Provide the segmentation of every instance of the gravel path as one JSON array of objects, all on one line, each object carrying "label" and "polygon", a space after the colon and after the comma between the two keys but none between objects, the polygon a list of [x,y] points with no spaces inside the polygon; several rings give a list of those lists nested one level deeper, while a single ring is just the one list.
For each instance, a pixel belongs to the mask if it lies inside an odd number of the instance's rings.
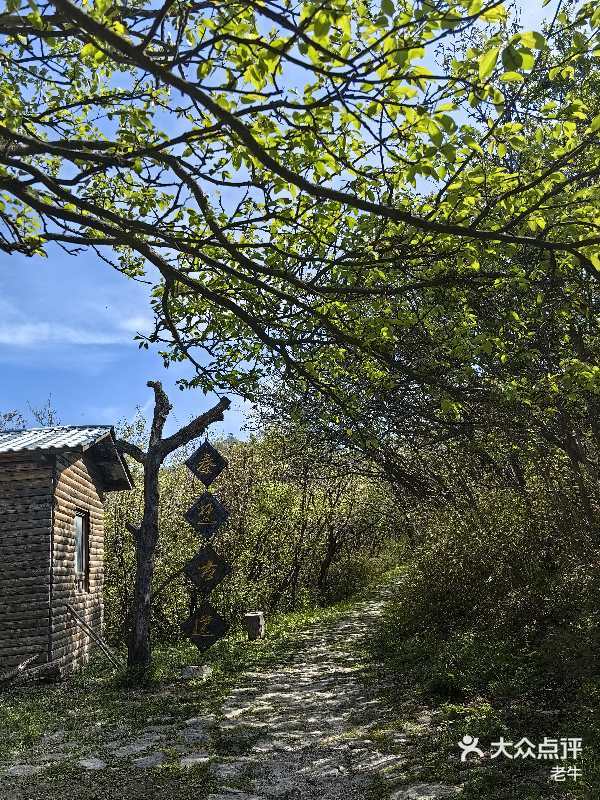
[{"label": "gravel path", "polygon": [[219,777],[247,775],[249,790],[245,795],[233,795],[227,792],[211,795],[209,800],[266,800],[365,800],[370,797],[418,800],[455,796],[460,789],[438,785],[408,785],[402,782],[405,759],[401,753],[404,736],[397,733],[396,754],[380,752],[370,733],[380,726],[386,711],[380,699],[369,693],[362,680],[361,642],[383,611],[384,597],[359,604],[348,616],[312,627],[301,634],[302,645],[290,663],[265,673],[246,673],[245,685],[237,687],[225,701],[219,731],[223,749],[240,742],[241,758],[230,757],[213,766]]},{"label": "gravel path", "polygon": [[[44,779],[45,771],[59,766],[96,776],[138,773],[141,784],[150,785],[157,770],[172,769],[189,773],[198,800],[410,800],[433,800],[459,795],[460,787],[409,783],[411,770],[407,769],[403,733],[391,724],[383,746],[380,732],[391,715],[383,700],[365,685],[362,641],[383,611],[389,593],[384,591],[381,597],[358,604],[344,616],[318,623],[297,634],[298,645],[289,661],[261,672],[247,672],[225,699],[219,715],[208,714],[184,720],[162,717],[134,733],[125,729],[101,730],[83,748],[59,730],[48,734],[25,755],[0,769],[0,795],[13,800],[34,796],[27,788]],[[202,768],[209,779],[196,782],[200,775],[194,768]],[[424,719],[424,735],[429,722]]]}]

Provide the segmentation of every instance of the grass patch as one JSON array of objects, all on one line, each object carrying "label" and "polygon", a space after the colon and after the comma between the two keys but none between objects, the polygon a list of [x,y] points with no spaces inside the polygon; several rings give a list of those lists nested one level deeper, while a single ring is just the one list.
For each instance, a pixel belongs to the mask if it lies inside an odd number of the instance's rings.
[{"label": "grass patch", "polygon": [[216,785],[208,775],[206,767],[187,770],[168,768],[160,768],[146,771],[140,770],[107,770],[87,772],[78,768],[55,769],[46,771],[35,779],[30,779],[8,790],[10,794],[2,796],[15,800],[69,800],[74,797],[92,800],[151,800],[202,800],[216,790]]},{"label": "grass patch", "polygon": [[[532,631],[526,627],[498,626],[476,614],[449,616],[442,607],[429,609],[417,581],[409,570],[398,586],[398,592],[368,643],[372,664],[369,679],[383,686],[393,719],[387,726],[406,733],[406,743],[402,749],[408,760],[407,768],[412,783],[444,783],[463,786],[462,800],[596,800],[600,795],[600,775],[597,755],[600,738],[600,680],[593,675],[598,663],[582,627],[558,626]],[[536,745],[545,738],[583,737],[584,755],[576,761],[490,758],[490,745],[502,736],[513,744],[526,737]],[[477,736],[487,757],[460,763],[458,743],[464,735]],[[549,778],[552,765],[581,767],[582,775],[578,781],[553,782]],[[385,746],[385,736],[380,736],[380,745]],[[425,714],[425,724],[417,722]]]}]

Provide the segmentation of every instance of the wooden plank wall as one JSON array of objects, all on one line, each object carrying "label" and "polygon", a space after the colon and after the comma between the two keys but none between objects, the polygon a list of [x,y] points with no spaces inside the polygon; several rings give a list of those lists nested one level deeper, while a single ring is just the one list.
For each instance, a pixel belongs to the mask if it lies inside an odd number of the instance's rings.
[{"label": "wooden plank wall", "polygon": [[[63,670],[67,672],[80,665],[88,659],[92,645],[88,636],[75,621],[66,608],[67,602],[83,617],[91,628],[101,635],[103,620],[103,604],[102,600],[104,535],[103,518],[103,503],[99,480],[93,464],[89,459],[70,454],[57,456],[57,463],[54,514],[52,584],[51,602],[52,608],[52,660],[58,660]],[[75,575],[74,518],[76,511],[88,511],[90,520],[89,543],[90,572],[89,591],[82,591],[77,588]]]},{"label": "wooden plank wall", "polygon": [[0,454],[0,668],[13,666],[40,652],[39,664],[48,659],[49,631],[50,558],[51,535],[53,458],[18,453]]}]

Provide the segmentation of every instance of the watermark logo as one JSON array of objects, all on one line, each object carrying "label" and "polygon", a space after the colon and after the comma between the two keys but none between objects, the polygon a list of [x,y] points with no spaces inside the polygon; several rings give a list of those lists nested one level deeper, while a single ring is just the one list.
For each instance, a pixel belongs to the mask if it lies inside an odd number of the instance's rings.
[{"label": "watermark logo", "polygon": [[[525,736],[516,742],[510,741],[501,736],[497,742],[491,742],[489,750],[489,758],[493,760],[502,757],[512,760],[527,759],[546,761],[577,761],[581,755],[582,751],[583,741],[581,737],[571,737],[553,738],[545,736],[541,742],[535,743]],[[470,755],[480,758],[486,758],[486,752],[479,747],[479,738],[466,734],[458,744],[461,762],[466,762]],[[578,781],[582,776],[582,769],[576,765],[554,765],[550,772],[550,780],[557,782],[563,782],[567,780]]]},{"label": "watermark logo", "polygon": [[557,782],[564,782],[568,779],[576,781],[582,776],[582,772],[581,768],[575,765],[569,766],[554,766],[551,771],[550,780]]},{"label": "watermark logo", "polygon": [[473,754],[483,758],[484,752],[478,747],[479,739],[466,734],[458,745],[461,750],[461,762],[466,762],[468,755]]}]

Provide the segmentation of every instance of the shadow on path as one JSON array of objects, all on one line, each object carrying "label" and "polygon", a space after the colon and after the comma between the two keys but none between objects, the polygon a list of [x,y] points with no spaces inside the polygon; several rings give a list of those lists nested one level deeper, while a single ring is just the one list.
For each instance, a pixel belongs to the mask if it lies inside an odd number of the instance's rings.
[{"label": "shadow on path", "polygon": [[222,760],[212,766],[213,774],[224,782],[231,778],[246,788],[243,794],[222,793],[210,795],[211,800],[279,798],[283,800],[363,800],[383,798],[398,800],[421,800],[454,796],[460,792],[460,788],[435,785],[402,786],[403,773],[402,734],[398,736],[399,754],[383,754],[369,735],[380,723],[385,712],[384,700],[375,695],[375,688],[366,688],[362,673],[365,667],[362,641],[376,623],[392,590],[388,588],[379,598],[358,604],[346,617],[313,626],[299,634],[299,648],[287,664],[262,672],[245,673],[245,682],[230,693],[224,703],[215,741]]}]

